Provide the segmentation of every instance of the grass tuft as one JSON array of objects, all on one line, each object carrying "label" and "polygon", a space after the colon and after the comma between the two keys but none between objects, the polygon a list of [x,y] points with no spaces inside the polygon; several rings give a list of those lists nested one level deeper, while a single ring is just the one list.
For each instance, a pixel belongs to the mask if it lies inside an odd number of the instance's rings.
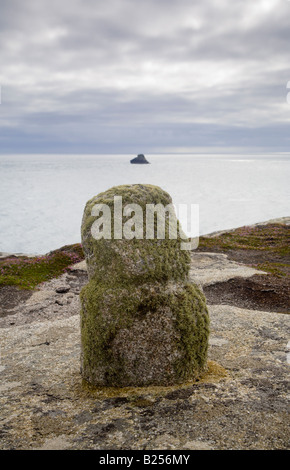
[{"label": "grass tuft", "polygon": [[0,286],[13,285],[23,289],[33,289],[41,283],[57,277],[67,271],[71,265],[81,261],[84,259],[81,244],[75,244],[73,245],[68,245],[43,256],[27,257],[23,256],[17,257],[13,256],[0,260]]}]

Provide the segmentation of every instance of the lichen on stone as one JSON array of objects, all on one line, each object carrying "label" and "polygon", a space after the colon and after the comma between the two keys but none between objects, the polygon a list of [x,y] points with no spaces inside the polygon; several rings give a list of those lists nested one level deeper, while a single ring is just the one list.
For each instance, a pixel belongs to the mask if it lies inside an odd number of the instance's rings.
[{"label": "lichen on stone", "polygon": [[[121,387],[132,386],[161,385],[170,385],[197,378],[203,371],[206,363],[209,329],[209,319],[204,295],[199,288],[188,280],[190,257],[189,252],[180,249],[180,235],[175,239],[169,239],[169,217],[165,216],[165,239],[139,239],[95,239],[92,235],[91,229],[96,217],[92,215],[92,209],[97,204],[105,204],[111,208],[112,226],[114,222],[114,196],[122,196],[122,209],[128,204],[138,204],[145,214],[146,204],[162,204],[164,207],[172,203],[171,197],[159,187],[148,185],[125,185],[113,188],[91,199],[86,205],[82,223],[82,244],[88,267],[89,282],[81,291],[81,341],[82,345],[81,366],[83,376],[90,384]],[[144,214],[144,236],[146,231],[146,219]]]}]

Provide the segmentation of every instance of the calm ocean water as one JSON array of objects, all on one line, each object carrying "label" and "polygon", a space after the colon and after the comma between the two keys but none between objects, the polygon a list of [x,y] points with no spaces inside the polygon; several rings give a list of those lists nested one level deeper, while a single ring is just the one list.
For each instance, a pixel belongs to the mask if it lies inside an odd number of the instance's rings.
[{"label": "calm ocean water", "polygon": [[67,244],[80,242],[80,225],[85,204],[91,197],[118,184],[147,183],[158,185],[171,194],[174,204],[199,204],[199,233],[203,234],[290,215],[289,205],[290,187],[289,183],[290,165],[290,157],[282,154],[272,154],[265,156],[243,155],[146,155],[151,165],[133,165],[128,161],[136,155],[0,155],[0,251],[8,252],[45,253]]}]

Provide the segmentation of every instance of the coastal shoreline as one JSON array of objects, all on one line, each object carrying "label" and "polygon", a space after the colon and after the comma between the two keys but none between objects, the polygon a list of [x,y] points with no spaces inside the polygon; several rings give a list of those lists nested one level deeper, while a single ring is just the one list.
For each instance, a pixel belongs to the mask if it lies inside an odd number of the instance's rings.
[{"label": "coastal shoreline", "polygon": [[[269,224],[277,224],[286,225],[286,226],[290,225],[290,217],[284,217],[276,218],[261,222],[258,222],[254,224],[247,225],[249,228],[268,225]],[[31,258],[37,256],[44,256],[48,253],[33,253],[15,252],[9,253],[0,251],[0,259],[1,259],[13,256],[16,257],[23,257],[23,256]],[[210,238],[217,237],[224,234],[234,232],[238,227],[228,229],[216,231],[205,234],[199,237]]]}]

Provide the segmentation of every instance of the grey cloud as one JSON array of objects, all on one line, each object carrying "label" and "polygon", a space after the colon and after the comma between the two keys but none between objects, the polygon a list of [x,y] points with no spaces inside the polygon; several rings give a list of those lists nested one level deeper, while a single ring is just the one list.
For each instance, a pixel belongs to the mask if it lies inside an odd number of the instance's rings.
[{"label": "grey cloud", "polygon": [[[19,140],[25,148],[39,149],[44,142],[46,150],[81,148],[109,149],[127,148],[126,138],[131,142],[146,140],[150,148],[186,145],[213,146],[220,142],[231,145],[270,145],[269,140],[275,145],[279,133],[279,145],[286,149],[289,144],[286,131],[290,118],[290,106],[286,104],[286,84],[290,77],[289,68],[289,2],[277,2],[277,7],[267,11],[264,0],[259,0],[253,4],[252,0],[209,0],[202,2],[187,0],[149,0],[141,2],[130,0],[86,1],[2,0],[0,20],[2,104],[0,108],[0,122],[3,130],[0,139],[3,151],[20,147]],[[188,138],[194,131],[194,139]]]}]

